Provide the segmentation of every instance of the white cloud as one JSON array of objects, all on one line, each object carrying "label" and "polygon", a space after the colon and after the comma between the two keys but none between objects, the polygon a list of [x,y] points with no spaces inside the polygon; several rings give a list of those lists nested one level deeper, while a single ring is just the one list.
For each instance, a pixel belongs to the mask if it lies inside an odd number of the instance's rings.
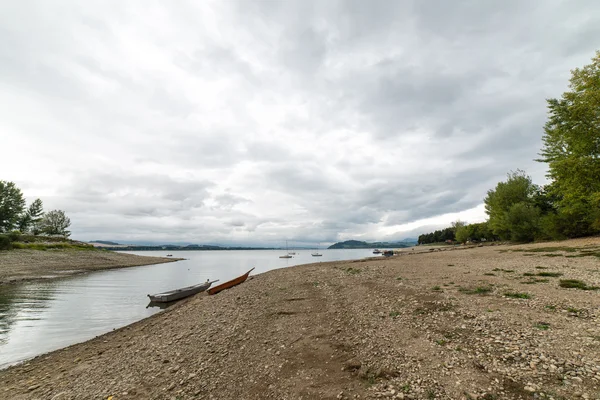
[{"label": "white cloud", "polygon": [[15,181],[30,199],[41,196],[47,208],[62,208],[71,216],[73,236],[80,239],[145,240],[259,244],[286,240],[324,242],[352,238],[401,238],[459,218],[474,222],[483,219],[482,198],[508,171],[522,167],[543,183],[545,166],[533,161],[540,148],[546,98],[559,96],[566,87],[570,69],[589,62],[600,34],[600,12],[593,1],[573,3],[568,1],[483,3],[459,2],[448,3],[333,1],[250,2],[59,2],[28,1],[8,3],[0,16],[0,61],[1,179]]}]

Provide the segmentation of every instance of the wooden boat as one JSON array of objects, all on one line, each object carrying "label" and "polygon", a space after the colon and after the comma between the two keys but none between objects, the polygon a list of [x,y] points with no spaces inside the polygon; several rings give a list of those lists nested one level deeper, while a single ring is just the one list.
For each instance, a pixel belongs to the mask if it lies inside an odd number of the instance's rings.
[{"label": "wooden boat", "polygon": [[213,295],[223,290],[228,289],[239,284],[243,283],[248,277],[251,271],[255,269],[255,268],[250,269],[248,272],[241,276],[221,284],[209,289],[208,292],[209,295]]},{"label": "wooden boat", "polygon": [[218,282],[218,280],[212,281],[207,281],[207,282],[200,284],[173,290],[165,292],[152,295],[148,294],[151,302],[158,302],[162,303],[169,302],[181,299],[204,291],[208,289],[214,282]]}]

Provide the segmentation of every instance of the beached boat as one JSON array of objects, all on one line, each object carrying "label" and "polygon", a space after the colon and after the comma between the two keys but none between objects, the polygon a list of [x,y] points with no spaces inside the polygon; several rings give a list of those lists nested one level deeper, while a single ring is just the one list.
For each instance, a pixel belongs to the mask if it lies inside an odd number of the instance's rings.
[{"label": "beached boat", "polygon": [[208,295],[213,295],[223,290],[228,289],[239,284],[243,283],[248,277],[251,271],[255,269],[256,268],[253,268],[243,275],[231,280],[216,286],[208,290]]},{"label": "beached boat", "polygon": [[152,295],[148,294],[151,302],[158,302],[162,303],[169,302],[181,299],[204,291],[208,289],[214,282],[218,282],[218,280],[212,281],[207,281],[207,282],[200,284],[173,290],[165,292]]}]

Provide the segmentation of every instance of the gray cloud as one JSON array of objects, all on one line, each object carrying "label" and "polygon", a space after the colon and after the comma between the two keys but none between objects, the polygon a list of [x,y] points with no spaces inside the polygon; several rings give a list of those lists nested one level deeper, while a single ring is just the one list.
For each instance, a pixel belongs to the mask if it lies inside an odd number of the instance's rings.
[{"label": "gray cloud", "polygon": [[458,216],[480,220],[482,197],[510,170],[525,169],[543,183],[545,166],[534,162],[540,149],[548,97],[557,97],[566,89],[570,69],[586,64],[594,52],[600,30],[600,10],[593,0],[574,3],[558,0],[543,2],[348,1],[332,0],[152,4],[140,3],[65,3],[59,6],[35,0],[8,4],[0,16],[0,95],[3,144],[14,150],[0,158],[0,178],[15,181],[30,199],[41,197],[48,208],[64,208],[71,217],[74,237],[82,239],[151,240],[279,245],[286,239],[309,243],[357,238],[368,240],[414,236]]}]

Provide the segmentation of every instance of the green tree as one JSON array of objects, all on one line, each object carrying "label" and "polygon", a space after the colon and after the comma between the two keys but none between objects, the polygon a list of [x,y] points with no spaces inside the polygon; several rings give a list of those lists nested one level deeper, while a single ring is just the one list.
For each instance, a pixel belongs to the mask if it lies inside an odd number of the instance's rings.
[{"label": "green tree", "polygon": [[70,231],[66,230],[70,225],[70,220],[62,210],[54,210],[45,214],[41,221],[41,228],[42,232],[48,235],[58,235],[67,237],[70,236]]},{"label": "green tree", "polygon": [[465,243],[469,238],[469,230],[467,225],[462,225],[457,228],[455,233],[455,237],[457,241],[461,243]]},{"label": "green tree", "polygon": [[22,214],[25,207],[25,200],[21,191],[13,182],[4,181],[0,181],[0,232],[7,232],[12,230],[18,226]]},{"label": "green tree", "polygon": [[43,204],[42,200],[38,198],[29,206],[26,213],[30,220],[30,224],[31,232],[35,235],[41,234],[41,222],[43,218]]},{"label": "green tree", "polygon": [[529,204],[525,202],[520,202],[512,205],[506,215],[506,220],[510,227],[510,238],[512,241],[523,242],[529,242],[534,240],[538,235],[540,228],[540,210],[532,204]]},{"label": "green tree", "polygon": [[507,181],[498,183],[494,190],[489,190],[484,200],[485,206],[485,210],[489,217],[488,225],[492,233],[504,240],[511,240],[511,228],[512,220],[509,219],[509,211],[515,204],[522,203],[528,206],[534,206],[534,195],[539,192],[539,187],[533,184],[531,178],[522,169],[509,173]]},{"label": "green tree", "polygon": [[568,91],[563,94],[561,99],[548,99],[549,116],[543,138],[542,158],[538,160],[549,164],[549,177],[553,180],[551,190],[556,199],[558,215],[556,219],[558,229],[568,236],[584,236],[600,231],[600,52],[597,52],[591,63],[580,69],[573,69]]}]

